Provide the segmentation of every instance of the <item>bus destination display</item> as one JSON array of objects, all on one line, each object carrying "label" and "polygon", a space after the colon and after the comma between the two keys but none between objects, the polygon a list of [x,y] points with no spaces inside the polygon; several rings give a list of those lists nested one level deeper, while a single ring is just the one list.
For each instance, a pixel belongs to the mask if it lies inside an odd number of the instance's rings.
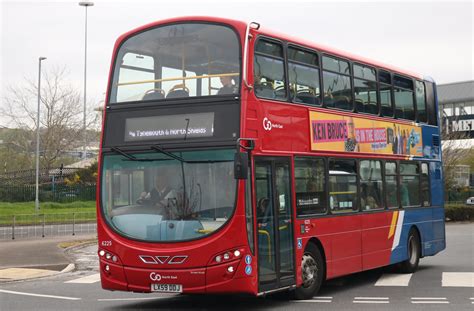
[{"label": "bus destination display", "polygon": [[185,139],[203,137],[212,137],[214,133],[214,112],[206,112],[206,113],[154,116],[149,117],[127,118],[125,121],[125,136],[124,140],[128,142],[133,141],[155,140],[164,139]]}]

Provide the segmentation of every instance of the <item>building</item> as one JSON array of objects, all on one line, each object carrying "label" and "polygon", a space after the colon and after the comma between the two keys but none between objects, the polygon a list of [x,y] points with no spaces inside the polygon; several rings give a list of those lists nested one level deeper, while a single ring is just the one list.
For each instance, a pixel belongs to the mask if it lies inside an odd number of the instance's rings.
[{"label": "building", "polygon": [[[474,81],[464,81],[445,84],[441,84],[437,86],[441,121],[443,128],[443,147],[456,148],[469,148],[474,150]],[[458,187],[474,186],[474,172],[466,165],[457,165],[454,171],[455,181]]]},{"label": "building", "polygon": [[449,139],[462,139],[466,140],[463,145],[474,146],[474,81],[466,81],[462,82],[458,82],[438,85],[438,101],[439,101],[442,124],[445,130],[445,137]]}]

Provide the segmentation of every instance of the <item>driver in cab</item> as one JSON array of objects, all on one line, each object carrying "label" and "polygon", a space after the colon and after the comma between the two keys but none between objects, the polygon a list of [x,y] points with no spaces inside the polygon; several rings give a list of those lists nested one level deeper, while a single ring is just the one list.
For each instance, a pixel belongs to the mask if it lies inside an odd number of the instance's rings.
[{"label": "driver in cab", "polygon": [[166,169],[161,172],[161,174],[156,175],[154,179],[154,186],[149,192],[143,191],[137,201],[138,204],[143,204],[155,206],[163,210],[163,215],[170,217],[172,213],[172,208],[176,203],[176,199],[177,195],[175,190],[169,186],[169,178],[170,174],[166,173],[170,170]]}]

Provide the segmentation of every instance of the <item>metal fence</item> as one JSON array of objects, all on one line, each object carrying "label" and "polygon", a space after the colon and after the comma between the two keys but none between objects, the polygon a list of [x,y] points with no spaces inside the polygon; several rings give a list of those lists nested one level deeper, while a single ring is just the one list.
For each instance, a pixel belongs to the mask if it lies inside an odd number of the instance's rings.
[{"label": "metal fence", "polygon": [[9,216],[0,216],[0,240],[30,238],[43,238],[48,237],[87,234],[95,234],[97,230],[96,225],[96,212],[74,212],[76,213],[40,214],[29,214]]},{"label": "metal fence", "polygon": [[[62,202],[85,201],[96,200],[96,184],[81,184],[69,186],[62,184],[53,184],[39,185],[39,200],[45,202]],[[35,185],[16,185],[2,184],[0,187],[0,202],[27,202],[35,200]]]}]

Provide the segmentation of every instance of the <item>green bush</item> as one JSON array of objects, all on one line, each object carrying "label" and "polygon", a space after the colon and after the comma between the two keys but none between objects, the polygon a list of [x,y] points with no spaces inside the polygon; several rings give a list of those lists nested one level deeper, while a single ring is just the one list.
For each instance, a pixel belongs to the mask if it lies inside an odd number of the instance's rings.
[{"label": "green bush", "polygon": [[474,206],[462,205],[447,204],[446,206],[445,204],[445,216],[447,220],[454,221],[474,221]]}]

